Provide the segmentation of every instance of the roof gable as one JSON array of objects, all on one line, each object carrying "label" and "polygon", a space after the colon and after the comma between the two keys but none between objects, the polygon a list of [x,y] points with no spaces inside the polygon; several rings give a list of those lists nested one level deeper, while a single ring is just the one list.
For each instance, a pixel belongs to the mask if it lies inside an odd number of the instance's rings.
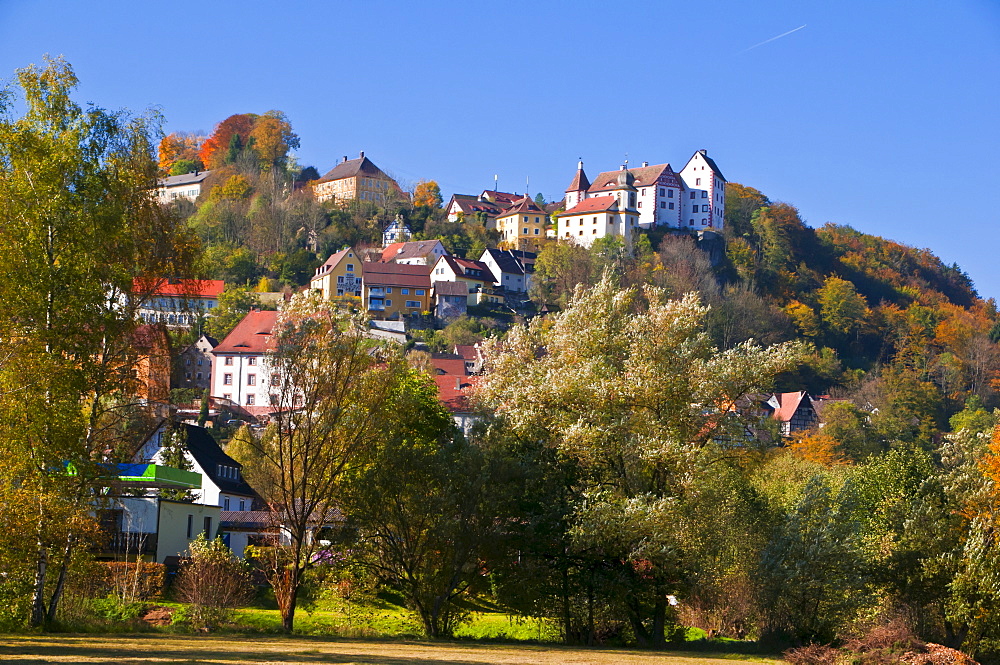
[{"label": "roof gable", "polygon": [[223,354],[263,354],[273,349],[272,332],[277,320],[278,312],[274,311],[262,311],[256,310],[248,313],[233,330],[220,343],[213,351],[216,355]]},{"label": "roof gable", "polygon": [[608,195],[609,196],[599,196],[584,199],[571,209],[557,215],[559,217],[563,217],[594,212],[601,212],[618,211],[618,202],[617,197]]}]

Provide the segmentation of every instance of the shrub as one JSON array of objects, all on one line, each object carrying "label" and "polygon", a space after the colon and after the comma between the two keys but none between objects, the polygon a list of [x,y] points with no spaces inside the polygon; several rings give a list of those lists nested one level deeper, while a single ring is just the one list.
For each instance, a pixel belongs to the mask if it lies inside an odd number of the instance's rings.
[{"label": "shrub", "polygon": [[207,630],[230,619],[233,609],[249,602],[255,596],[249,566],[234,555],[221,539],[207,541],[203,535],[190,544],[188,561],[181,566],[175,586],[177,600],[191,604],[183,618],[195,628]]},{"label": "shrub", "polygon": [[132,603],[156,598],[162,593],[165,583],[166,573],[164,564],[139,561],[137,562],[107,562],[103,564],[104,569],[103,582],[106,591],[124,603]]}]

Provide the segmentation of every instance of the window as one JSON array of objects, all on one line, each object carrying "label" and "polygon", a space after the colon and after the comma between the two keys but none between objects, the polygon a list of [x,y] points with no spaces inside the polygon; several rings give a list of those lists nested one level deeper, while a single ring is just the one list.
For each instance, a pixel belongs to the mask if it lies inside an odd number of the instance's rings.
[{"label": "window", "polygon": [[697,194],[695,191],[691,191],[693,192],[690,192],[690,199],[695,199]]},{"label": "window", "polygon": [[597,231],[596,227],[595,229],[592,230],[592,234],[595,234],[596,236]]},{"label": "window", "polygon": [[233,375],[230,373],[226,373],[225,375],[224,373],[223,384],[226,385],[232,385],[232,379]]},{"label": "window", "polygon": [[673,202],[669,202],[668,207],[668,209],[672,210],[676,208],[674,208],[674,204]]},{"label": "window", "polygon": [[701,178],[696,178],[696,186],[700,186],[701,184]]},{"label": "window", "polygon": [[191,373],[190,372],[186,372],[185,374],[185,378],[188,379],[192,378],[191,377]]},{"label": "window", "polygon": [[524,227],[523,230],[523,235],[527,235],[528,233],[528,228]]},{"label": "window", "polygon": [[582,236],[584,232],[583,232],[582,228],[579,232],[579,236],[580,235]]},{"label": "window", "polygon": [[665,194],[665,189],[663,188],[659,188],[659,196],[664,196]]},{"label": "window", "polygon": [[701,194],[701,198],[708,198],[708,192],[706,191],[702,191]]},{"label": "window", "polygon": [[254,374],[248,374],[247,377],[247,385],[250,386],[255,386],[256,384],[256,375]]},{"label": "window", "polygon": [[390,299],[386,299],[385,302],[385,306],[387,307],[391,307],[392,305],[392,300]]},{"label": "window", "polygon": [[425,290],[423,289],[416,289],[415,293],[417,296],[421,296],[425,295]]},{"label": "window", "polygon": [[[593,218],[593,223],[596,224],[597,224],[598,218],[596,217]],[[582,225],[582,220],[581,223]]]},{"label": "window", "polygon": [[419,301],[410,300],[406,300],[404,305],[408,308],[419,308],[421,304],[420,303]]},{"label": "window", "polygon": [[203,364],[203,360],[199,358],[197,361],[197,365],[200,366],[204,365]]},{"label": "window", "polygon": [[211,540],[211,517],[207,515],[204,519],[204,532],[207,539]]},{"label": "window", "polygon": [[274,394],[270,394],[269,397],[269,403],[272,407],[278,405],[278,395]]},{"label": "window", "polygon": [[201,372],[197,372],[196,374],[196,378],[197,380],[201,380],[203,377],[203,373]]},{"label": "window", "polygon": [[354,265],[353,263],[350,263],[346,264],[345,268],[347,272],[353,272],[354,270]]},{"label": "window", "polygon": [[248,365],[253,366],[257,365],[257,358],[252,356],[247,358],[247,363]]},{"label": "window", "polygon": [[255,405],[255,395],[253,394],[248,394],[246,397],[246,405]]},{"label": "window", "polygon": [[189,540],[193,537],[193,520],[194,516],[191,514],[187,514],[187,524],[186,535]]},{"label": "window", "polygon": [[409,293],[409,289],[407,288],[402,288],[401,290],[401,294],[406,295],[410,294]]},{"label": "window", "polygon": [[661,201],[660,203],[660,207],[661,209],[665,209],[666,207],[666,202]]},{"label": "window", "polygon": [[226,497],[223,502],[223,510],[228,511],[230,510],[230,498]]},{"label": "window", "polygon": [[702,225],[706,225],[707,221],[705,218],[702,218],[701,223]]},{"label": "window", "polygon": [[387,294],[391,294],[392,292],[392,287],[387,287],[385,290],[385,291]]},{"label": "window", "polygon": [[227,356],[224,360],[224,365],[228,366],[232,366],[233,364],[233,359],[231,356]]},{"label": "window", "polygon": [[280,384],[280,376],[277,374],[272,374],[270,378],[270,382],[271,386],[279,386]]},{"label": "window", "polygon": [[691,219],[689,221],[689,226],[693,226],[694,225],[694,221],[695,220]]},{"label": "window", "polygon": [[188,359],[185,359],[185,364],[186,366],[190,366],[191,362],[190,358],[186,358]]},{"label": "window", "polygon": [[708,212],[709,210],[709,205],[703,205],[702,208],[702,212]]},{"label": "window", "polygon": [[642,207],[642,203],[640,200],[637,207],[640,208]]},{"label": "window", "polygon": [[670,198],[674,198],[674,190],[668,190],[667,197]]},{"label": "window", "polygon": [[539,228],[535,228],[534,231],[534,235],[538,235],[540,234],[540,230]]},{"label": "window", "polygon": [[239,510],[244,512],[245,508],[245,499],[240,499],[239,502]]},{"label": "window", "polygon": [[223,394],[223,399],[231,401],[232,395],[227,393],[225,394]]}]

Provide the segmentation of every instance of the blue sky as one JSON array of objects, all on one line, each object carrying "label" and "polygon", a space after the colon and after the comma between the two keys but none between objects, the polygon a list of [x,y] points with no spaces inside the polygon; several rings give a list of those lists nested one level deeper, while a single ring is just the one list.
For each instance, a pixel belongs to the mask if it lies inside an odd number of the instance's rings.
[{"label": "blue sky", "polygon": [[[1000,262],[995,244],[1000,213],[1000,4],[997,0],[909,1],[665,2],[410,2],[385,0],[275,3],[256,0],[179,3],[0,0],[0,79],[47,54],[65,55],[81,79],[79,99],[110,108],[162,109],[166,131],[207,131],[231,113],[284,110],[301,138],[300,163],[326,171],[344,155],[355,156],[361,150],[404,183],[436,178],[445,193],[474,193],[491,186],[497,173],[501,190],[543,192],[549,200],[561,196],[582,156],[589,174],[646,161],[681,166],[696,149],[707,148],[729,180],[757,187],[773,199],[796,204],[808,224],[840,223],[933,251],[968,272],[984,297],[1000,297]],[[804,25],[802,29],[751,49],[755,45]]]}]

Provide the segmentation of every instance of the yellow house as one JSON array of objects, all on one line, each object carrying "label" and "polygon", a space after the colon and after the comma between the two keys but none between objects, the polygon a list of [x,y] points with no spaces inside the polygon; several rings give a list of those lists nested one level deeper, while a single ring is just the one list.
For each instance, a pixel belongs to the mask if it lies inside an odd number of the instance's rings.
[{"label": "yellow house", "polygon": [[425,265],[413,265],[393,263],[365,262],[363,266],[363,301],[367,312],[373,319],[396,320],[431,310],[431,290],[430,267]]},{"label": "yellow house", "polygon": [[337,297],[349,296],[362,297],[362,267],[360,258],[351,246],[331,255],[316,271],[310,283],[310,289],[321,291],[324,301]]},{"label": "yellow house", "polygon": [[496,220],[497,228],[501,235],[500,248],[533,251],[537,250],[538,241],[546,237],[546,226],[548,214],[526,195],[507,211],[497,216]]},{"label": "yellow house", "polygon": [[405,195],[396,181],[389,177],[361,152],[359,158],[349,161],[346,156],[339,164],[313,184],[314,197],[319,201],[333,200],[341,202],[357,199],[383,203],[394,198],[405,198]]}]

